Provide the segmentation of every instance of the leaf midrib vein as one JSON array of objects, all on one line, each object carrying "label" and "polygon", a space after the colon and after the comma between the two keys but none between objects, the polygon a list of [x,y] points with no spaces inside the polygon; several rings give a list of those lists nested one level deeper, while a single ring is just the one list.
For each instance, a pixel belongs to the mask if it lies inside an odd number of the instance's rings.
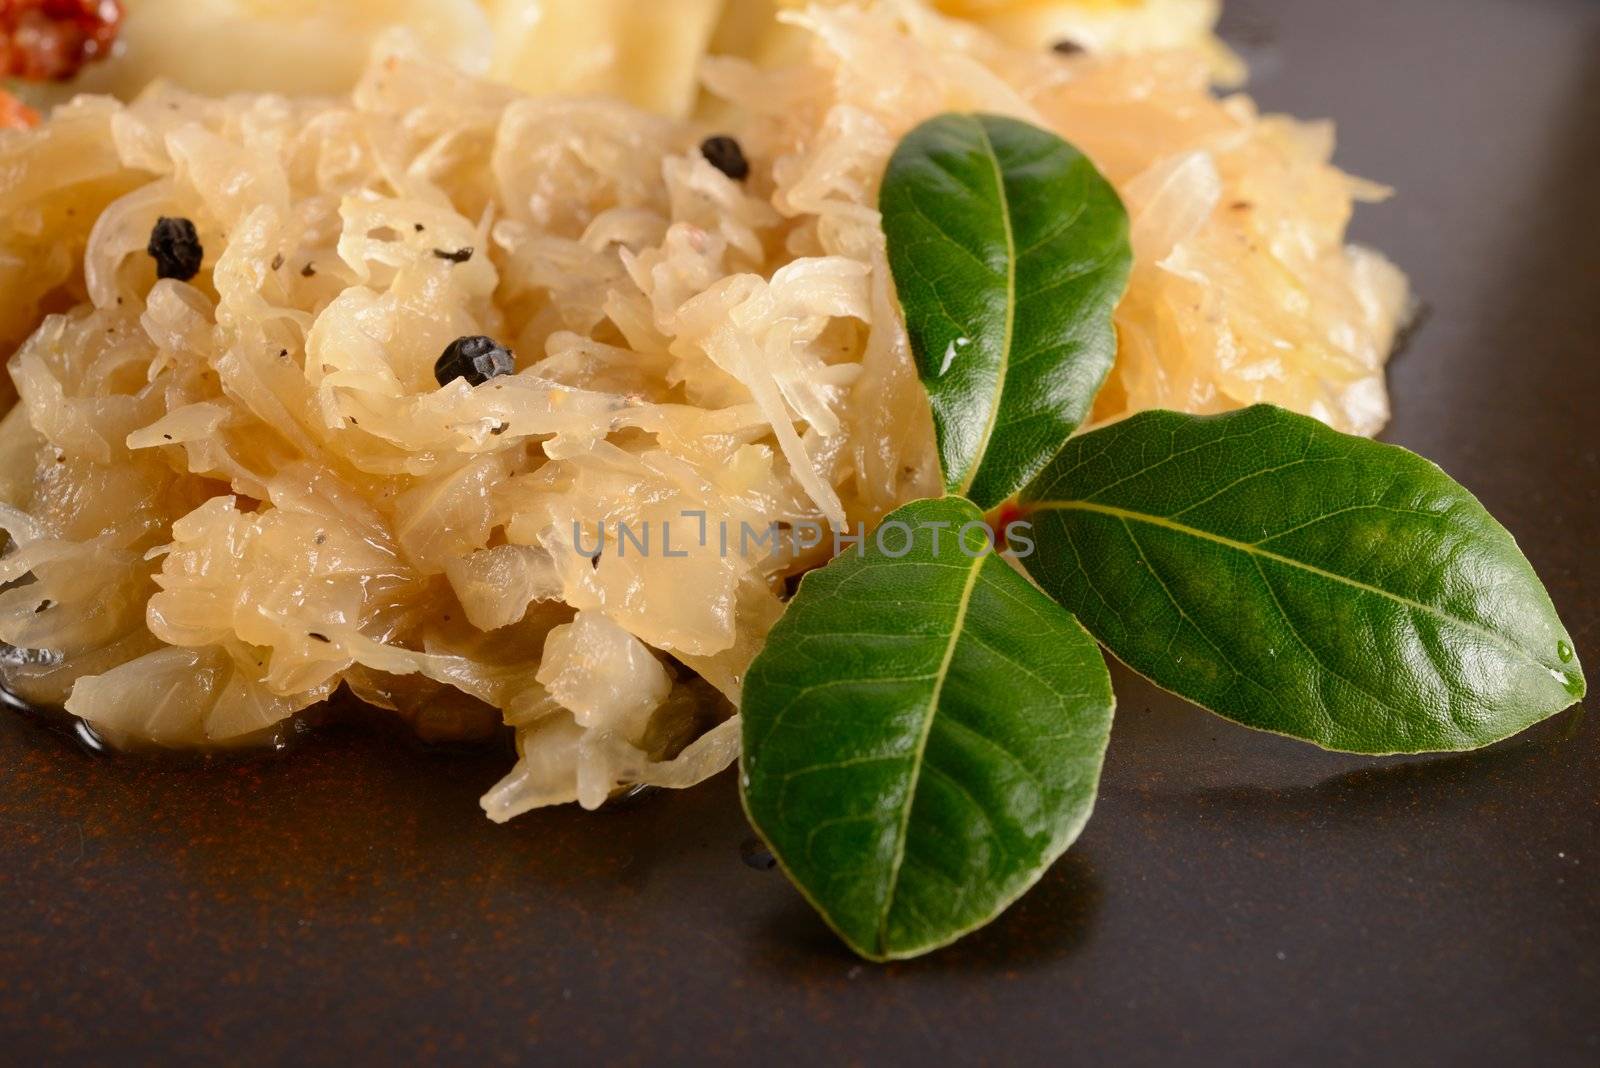
[{"label": "leaf midrib vein", "polygon": [[888,919],[895,900],[900,874],[904,861],[911,813],[933,723],[938,711],[943,689],[960,640],[977,581],[987,556],[974,559],[958,601],[946,650],[934,678],[920,735],[912,754],[912,762],[896,835],[895,852],[879,917],[877,939],[879,952],[888,953],[887,934]]},{"label": "leaf midrib vein", "polygon": [[1034,511],[1086,511],[1099,513],[1127,522],[1132,521],[1166,529],[1290,567],[1394,601],[1468,631],[1536,666],[1544,666],[1533,652],[1476,623],[1450,614],[1436,607],[1261,547],[1170,520],[1165,517],[1083,500],[1037,500],[1029,503]]},{"label": "leaf midrib vein", "polygon": [[1006,249],[1005,304],[1005,319],[996,378],[995,392],[975,455],[976,459],[961,482],[958,492],[964,495],[969,492],[983,466],[995,429],[1003,399],[1011,355],[1015,323],[1017,258],[1010,205],[997,150],[981,120],[973,119],[983,143],[987,158],[992,168]]}]

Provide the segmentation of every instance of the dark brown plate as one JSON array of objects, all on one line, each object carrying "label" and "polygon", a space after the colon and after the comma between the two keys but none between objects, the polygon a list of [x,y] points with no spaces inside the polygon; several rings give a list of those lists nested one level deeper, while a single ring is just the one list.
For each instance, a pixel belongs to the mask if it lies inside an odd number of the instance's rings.
[{"label": "dark brown plate", "polygon": [[[501,756],[427,756],[367,730],[334,731],[290,758],[179,769],[86,756],[64,738],[0,715],[0,1061],[16,1063],[225,1061],[343,1065],[394,1060],[680,1062],[1157,1062],[1600,1063],[1600,722],[1577,709],[1483,754],[1381,761],[1332,755],[1228,725],[1118,673],[1120,707],[1098,812],[1080,842],[1017,907],[990,928],[926,960],[877,968],[851,959],[778,874],[740,859],[747,832],[730,775],[689,793],[650,796],[614,812],[544,811],[499,828],[481,818],[475,799],[506,767]],[[1593,673],[1600,667],[1600,207],[1600,4],[1574,0],[1233,0],[1224,27],[1257,66],[1254,88],[1265,106],[1341,120],[1341,164],[1400,187],[1395,201],[1359,212],[1355,235],[1386,250],[1411,273],[1432,314],[1391,374],[1397,417],[1387,437],[1438,459],[1512,528],[1549,587]]]}]

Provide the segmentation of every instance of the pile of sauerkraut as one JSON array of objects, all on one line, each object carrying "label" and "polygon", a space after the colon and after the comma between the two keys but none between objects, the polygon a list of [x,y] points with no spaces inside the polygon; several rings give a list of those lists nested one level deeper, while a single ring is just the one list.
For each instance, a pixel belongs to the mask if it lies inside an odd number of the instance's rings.
[{"label": "pile of sauerkraut", "polygon": [[[825,556],[788,540],[719,543],[715,530],[818,523],[849,530],[939,486],[930,420],[898,317],[875,206],[878,177],[899,136],[922,119],[947,110],[1000,112],[1052,127],[1087,152],[1122,191],[1132,214],[1137,267],[1118,319],[1121,351],[1096,419],[1157,405],[1204,412],[1269,399],[1357,432],[1375,432],[1386,418],[1382,368],[1406,296],[1402,277],[1379,256],[1342,244],[1352,198],[1373,192],[1329,166],[1330,131],[1257,115],[1246,98],[1213,99],[1204,53],[1059,54],[1008,49],[974,28],[908,2],[814,7],[788,17],[811,38],[800,58],[772,68],[713,58],[702,76],[723,103],[712,129],[601,99],[532,98],[431,63],[387,38],[349,99],[200,98],[156,85],[130,104],[80,97],[35,131],[0,131],[0,334],[19,399],[0,425],[0,524],[12,542],[0,565],[4,684],[29,702],[63,706],[116,744],[185,747],[259,743],[342,686],[436,738],[482,737],[512,726],[521,760],[482,802],[494,820],[566,800],[594,807],[626,784],[691,785],[735,760],[740,677],[781,609],[787,580]],[[453,338],[481,333],[515,350],[515,375],[439,386],[433,364]],[[159,216],[192,219],[206,252],[193,281],[159,280],[145,246]],[[736,135],[752,168],[741,182],[712,167],[697,146],[712,131]],[[596,531],[673,527],[673,555],[610,543],[591,561]]]}]

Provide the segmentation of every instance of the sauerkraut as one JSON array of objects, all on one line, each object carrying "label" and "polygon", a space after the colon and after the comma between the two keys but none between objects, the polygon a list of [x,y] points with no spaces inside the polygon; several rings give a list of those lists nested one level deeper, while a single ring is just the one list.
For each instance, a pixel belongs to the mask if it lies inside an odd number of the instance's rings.
[{"label": "sauerkraut", "polygon": [[[802,54],[806,35],[776,21],[778,11],[803,8],[808,0],[137,0],[127,12],[118,49],[67,86],[31,85],[24,88],[38,105],[81,91],[105,92],[128,99],[158,77],[194,91],[215,95],[233,92],[344,93],[356,83],[373,40],[390,28],[404,28],[425,44],[429,55],[527,92],[616,96],[665,115],[684,116],[699,99],[697,67],[707,52],[758,58]],[[1064,39],[1101,52],[1190,47],[1210,52],[1226,73],[1238,65],[1210,36],[1218,14],[1218,0],[933,0],[933,6],[983,26],[1010,43],[1036,49]]]},{"label": "sauerkraut", "polygon": [[[725,102],[717,131],[603,99],[529,97],[423,59],[398,39],[385,39],[348,99],[202,98],[157,84],[129,105],[89,96],[60,107],[38,131],[0,131],[0,326],[19,400],[0,424],[1,635],[6,686],[30,702],[64,707],[116,744],[182,747],[257,744],[341,687],[441,738],[514,728],[520,760],[483,801],[492,819],[574,799],[591,808],[627,784],[692,785],[735,760],[740,678],[781,609],[788,578],[823,561],[822,547],[716,534],[817,524],[850,531],[939,486],[931,422],[899,321],[874,200],[883,164],[904,131],[939,111],[983,109],[1050,126],[1085,150],[1121,189],[1132,214],[1137,267],[1119,317],[1120,357],[1095,412],[1104,421],[1153,405],[1205,412],[1266,399],[1369,434],[1386,418],[1382,366],[1406,298],[1402,277],[1378,255],[1342,244],[1352,200],[1378,191],[1331,168],[1328,128],[1257,116],[1246,98],[1213,99],[1205,53],[1060,55],[1010,49],[972,27],[906,2],[815,6],[785,17],[810,40],[801,57],[773,69],[726,57],[705,63],[705,84]],[[514,350],[516,374],[439,386],[432,365],[452,339],[481,333]],[[144,247],[161,216],[193,220],[206,254],[193,280],[159,279]],[[743,182],[717,171],[697,148],[712,131],[736,135],[752,168]],[[616,539],[619,524],[656,533],[654,553]]]}]

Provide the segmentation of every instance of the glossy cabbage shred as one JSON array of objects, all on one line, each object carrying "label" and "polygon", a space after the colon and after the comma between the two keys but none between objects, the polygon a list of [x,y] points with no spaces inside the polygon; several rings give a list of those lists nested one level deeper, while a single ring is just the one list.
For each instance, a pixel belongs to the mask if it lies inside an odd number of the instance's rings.
[{"label": "glossy cabbage shred", "polygon": [[[852,529],[939,487],[930,419],[899,322],[875,206],[877,180],[897,139],[919,120],[950,109],[1007,113],[1052,127],[1084,149],[1122,190],[1132,212],[1137,268],[1119,316],[1120,358],[1095,413],[1103,421],[1154,405],[1209,412],[1267,399],[1368,434],[1386,419],[1382,366],[1406,299],[1403,278],[1379,256],[1342,244],[1352,199],[1374,191],[1328,166],[1329,130],[1256,115],[1246,98],[1213,99],[1205,54],[1061,55],[1012,49],[913,3],[814,7],[788,17],[811,38],[805,57],[777,69],[711,59],[703,74],[753,167],[741,183],[711,167],[696,148],[710,129],[603,100],[527,97],[420,59],[399,39],[385,39],[348,99],[198,98],[157,84],[131,104],[80,96],[34,132],[0,131],[0,332],[19,399],[0,423],[0,524],[11,543],[0,564],[4,684],[29,702],[64,707],[116,744],[192,747],[258,744],[341,687],[436,738],[481,737],[511,725],[521,759],[482,802],[494,820],[574,799],[591,808],[629,784],[692,785],[735,760],[740,677],[781,610],[786,578],[822,562],[828,549],[739,539],[739,528],[817,522]],[[518,372],[477,385],[435,382],[433,362],[454,337],[486,333],[515,350]],[[193,281],[159,280],[144,248],[158,216],[193,219],[206,252]],[[676,556],[607,548],[593,561],[573,547],[619,524],[674,532]]]}]

